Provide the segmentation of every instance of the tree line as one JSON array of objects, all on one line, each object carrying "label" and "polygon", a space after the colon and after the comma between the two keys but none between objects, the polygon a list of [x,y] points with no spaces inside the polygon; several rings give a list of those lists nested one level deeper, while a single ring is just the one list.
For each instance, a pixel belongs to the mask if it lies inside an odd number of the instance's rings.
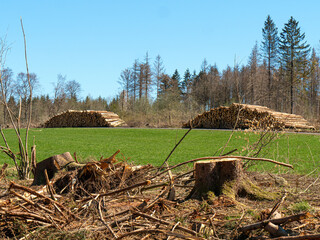
[{"label": "tree line", "polygon": [[174,109],[195,114],[211,108],[236,102],[266,106],[278,111],[301,114],[309,118],[318,119],[320,114],[319,83],[320,78],[319,59],[318,52],[305,41],[305,33],[302,32],[298,21],[291,17],[279,33],[278,29],[272,19],[268,14],[262,29],[262,39],[260,43],[256,42],[251,51],[247,64],[241,65],[235,62],[233,66],[228,66],[221,71],[214,65],[210,65],[204,58],[199,72],[186,69],[182,76],[176,69],[172,75],[166,73],[161,55],[157,55],[152,65],[147,52],[143,61],[135,60],[132,66],[125,69],[121,72],[119,81],[123,91],[113,101],[112,107],[118,111],[128,115],[133,112],[152,110],[158,112],[164,109],[169,110]]},{"label": "tree line", "polygon": [[[198,72],[187,69],[181,74],[176,70],[171,74],[166,72],[163,60],[158,54],[152,62],[147,51],[142,61],[135,59],[133,64],[121,72],[118,82],[121,86],[121,91],[116,97],[109,101],[102,97],[95,99],[88,96],[84,99],[80,98],[81,87],[78,82],[60,74],[57,77],[57,82],[53,84],[53,98],[46,94],[36,95],[32,100],[33,123],[40,123],[62,111],[69,109],[77,109],[110,110],[116,112],[133,126],[151,125],[156,126],[181,126],[181,122],[186,121],[202,111],[223,105],[228,105],[234,102],[263,105],[278,111],[301,114],[310,119],[319,119],[320,112],[319,83],[320,79],[319,56],[315,48],[311,48],[305,39],[305,33],[302,32],[298,21],[291,17],[279,32],[271,16],[267,16],[262,29],[262,41],[254,45],[246,64],[241,65],[236,62],[232,65],[220,71],[215,64],[211,65],[204,59]],[[2,91],[2,102],[6,101],[16,116],[20,116],[22,124],[28,117],[28,104],[30,104],[28,79],[27,73],[19,73],[15,76],[10,68],[1,67]],[[34,73],[29,74],[31,86],[35,91],[39,86],[38,76]],[[3,111],[0,111],[0,124],[5,125],[9,123],[5,107],[3,107]],[[0,45],[0,55],[3,56],[5,44],[1,40]]]},{"label": "tree line", "polygon": [[[59,74],[57,76],[57,82],[53,84],[53,97],[50,97],[49,94],[41,94],[32,98],[32,122],[35,126],[60,112],[70,109],[77,109],[84,110],[89,109],[100,110],[104,110],[108,109],[108,104],[106,99],[99,97],[95,99],[88,96],[84,99],[80,99],[81,84],[74,80],[67,80],[67,77]],[[22,125],[27,121],[29,110],[28,106],[30,103],[30,86],[34,92],[40,88],[38,77],[35,73],[30,73],[29,77],[31,85],[28,84],[28,77],[27,73],[20,72],[15,77],[11,68],[4,68],[1,72],[2,85],[1,88],[2,111],[0,111],[0,124],[5,127],[10,126],[11,122],[8,118],[8,113],[4,104],[5,100],[14,116],[19,117]]]}]

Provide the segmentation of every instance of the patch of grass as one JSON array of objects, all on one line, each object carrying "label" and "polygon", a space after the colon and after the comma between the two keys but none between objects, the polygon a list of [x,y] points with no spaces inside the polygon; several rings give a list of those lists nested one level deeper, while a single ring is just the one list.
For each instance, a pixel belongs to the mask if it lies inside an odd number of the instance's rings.
[{"label": "patch of grass", "polygon": [[253,219],[259,220],[260,215],[256,211],[252,209],[248,209],[247,211],[246,209],[246,214],[251,215],[249,216],[253,217]]},{"label": "patch of grass", "polygon": [[240,219],[241,216],[235,215],[229,215],[225,216],[225,219],[228,220],[233,220]]},{"label": "patch of grass", "polygon": [[291,205],[290,209],[295,213],[304,212],[306,211],[310,211],[312,209],[311,205],[307,202],[306,201],[302,201],[297,203],[296,203],[292,205]]},{"label": "patch of grass", "polygon": [[[102,156],[106,157],[110,156],[119,149],[121,150],[122,158],[140,164],[148,164],[161,165],[175,145],[185,133],[188,129],[140,129],[108,128],[57,128],[47,129],[31,129],[29,133],[29,146],[31,147],[34,138],[37,146],[37,160],[40,161],[53,155],[69,151],[72,155],[76,151],[79,160],[83,162],[94,159],[98,160]],[[296,173],[307,173],[316,167],[320,165],[320,136],[289,133],[287,134],[280,134],[276,140],[262,151],[259,156],[273,159],[279,161],[286,162],[294,165]],[[192,130],[178,147],[169,160],[169,164],[171,165],[199,157],[219,155],[223,147],[229,138],[231,131],[204,130]],[[234,149],[238,149],[233,155],[243,154],[243,148],[253,143],[259,139],[259,134],[241,131],[236,131],[224,152],[225,153]],[[252,170],[266,170],[276,172],[289,170],[286,168],[277,166],[271,163],[259,162],[252,167]],[[18,147],[13,129],[6,129],[4,130],[11,147]],[[0,164],[6,162],[13,166],[13,162],[4,154],[0,154]],[[0,144],[4,144],[1,138]]]}]

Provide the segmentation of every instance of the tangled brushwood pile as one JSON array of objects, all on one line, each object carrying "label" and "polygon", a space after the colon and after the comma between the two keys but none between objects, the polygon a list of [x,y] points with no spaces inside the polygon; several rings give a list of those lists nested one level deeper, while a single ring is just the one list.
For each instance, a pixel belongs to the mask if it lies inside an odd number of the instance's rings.
[{"label": "tangled brushwood pile", "polygon": [[[135,166],[123,161],[117,161],[115,153],[112,157],[95,162],[91,162],[76,170],[65,172],[61,172],[43,187],[36,186],[28,187],[20,183],[4,180],[8,187],[2,184],[0,188],[0,238],[31,239],[246,239],[252,236],[259,236],[255,239],[265,239],[271,236],[278,236],[289,235],[289,239],[317,239],[320,235],[320,203],[316,183],[313,179],[305,177],[299,179],[299,186],[296,185],[297,179],[291,176],[285,175],[280,178],[286,178],[287,185],[280,185],[269,175],[255,174],[251,173],[248,177],[260,187],[277,193],[277,200],[258,200],[250,195],[245,196],[240,193],[235,198],[222,194],[218,196],[209,191],[199,198],[188,198],[195,185],[193,171],[172,174],[172,170],[191,162],[195,162],[201,159],[196,159],[161,169],[150,166]],[[298,212],[291,206],[297,201],[308,201],[313,207],[301,209],[305,212]]]},{"label": "tangled brushwood pile", "polygon": [[269,128],[275,130],[287,129],[302,130],[313,130],[315,129],[309,122],[299,115],[277,112],[263,106],[233,103],[230,107],[220,107],[212,109],[201,114],[197,116],[193,119],[183,125],[183,127],[190,128],[191,126],[194,128],[201,128],[228,129],[232,129],[235,127],[241,129],[264,129]]},{"label": "tangled brushwood pile", "polygon": [[112,112],[106,111],[102,111],[86,110],[82,111],[78,110],[68,110],[58,114],[50,119],[44,123],[44,127],[48,128],[67,127],[111,127],[124,126],[125,122],[121,119],[120,119],[118,115]]}]

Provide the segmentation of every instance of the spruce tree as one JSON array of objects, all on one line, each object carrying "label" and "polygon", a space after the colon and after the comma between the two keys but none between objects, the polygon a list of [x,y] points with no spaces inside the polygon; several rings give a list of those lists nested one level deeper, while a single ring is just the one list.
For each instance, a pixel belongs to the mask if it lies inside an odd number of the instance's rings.
[{"label": "spruce tree", "polygon": [[290,109],[290,113],[293,113],[293,109],[295,100],[294,96],[295,94],[295,89],[297,86],[305,76],[306,71],[305,71],[308,60],[308,55],[310,51],[309,45],[304,41],[305,37],[305,33],[301,33],[298,20],[297,22],[292,16],[281,31],[280,38],[280,51],[281,63],[283,68],[285,72],[285,76],[288,82],[289,88]]},{"label": "spruce tree", "polygon": [[263,38],[261,46],[261,54],[263,58],[264,61],[266,61],[267,67],[267,91],[269,104],[270,106],[271,100],[272,91],[273,79],[273,72],[277,64],[278,60],[278,45],[279,43],[278,30],[275,24],[271,18],[269,14],[264,24],[264,28],[262,30],[262,34]]},{"label": "spruce tree", "polygon": [[176,69],[171,79],[172,79],[171,86],[172,84],[172,91],[176,93],[180,93],[181,92],[180,83],[181,78],[179,73],[177,69]]},{"label": "spruce tree", "polygon": [[181,85],[181,89],[184,95],[187,96],[191,93],[192,81],[192,77],[189,69],[186,69]]}]

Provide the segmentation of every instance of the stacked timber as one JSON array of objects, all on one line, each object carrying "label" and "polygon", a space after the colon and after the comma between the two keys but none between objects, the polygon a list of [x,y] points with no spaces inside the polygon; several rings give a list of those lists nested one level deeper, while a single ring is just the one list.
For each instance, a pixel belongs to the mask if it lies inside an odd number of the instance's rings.
[{"label": "stacked timber", "polygon": [[125,122],[121,119],[120,119],[118,115],[112,112],[107,111],[103,111],[85,110],[84,111],[78,110],[68,110],[53,117],[44,123],[44,127],[48,128],[65,127],[111,127],[124,126]]},{"label": "stacked timber", "polygon": [[221,107],[214,108],[201,114],[197,116],[193,119],[183,125],[183,127],[203,128],[224,129],[233,129],[234,127],[238,129],[263,129],[270,128],[268,129],[278,130],[286,128],[288,129],[303,130],[313,130],[315,129],[309,122],[299,115],[277,112],[263,106],[243,104],[234,103],[228,107],[221,106]]}]

